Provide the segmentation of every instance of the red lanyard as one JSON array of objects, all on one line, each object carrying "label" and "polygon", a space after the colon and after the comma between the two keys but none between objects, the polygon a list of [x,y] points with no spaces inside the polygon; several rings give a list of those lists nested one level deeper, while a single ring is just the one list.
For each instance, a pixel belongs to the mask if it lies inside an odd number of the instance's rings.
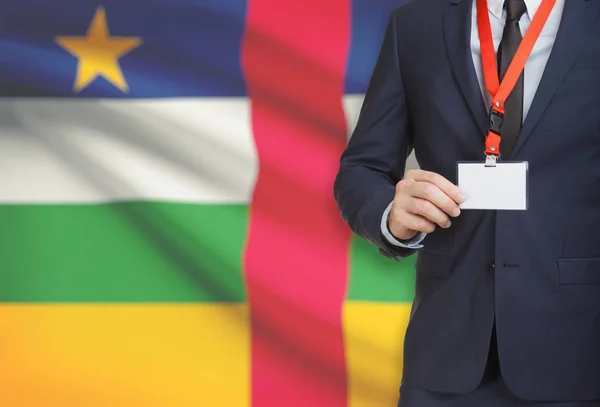
[{"label": "red lanyard", "polygon": [[504,113],[504,103],[514,88],[520,76],[536,42],[557,0],[543,0],[523,38],[514,57],[507,70],[502,82],[499,83],[498,71],[488,10],[487,0],[477,0],[477,17],[484,76],[487,89],[493,99],[490,111],[490,125],[485,143],[487,156],[500,156],[500,129]]}]

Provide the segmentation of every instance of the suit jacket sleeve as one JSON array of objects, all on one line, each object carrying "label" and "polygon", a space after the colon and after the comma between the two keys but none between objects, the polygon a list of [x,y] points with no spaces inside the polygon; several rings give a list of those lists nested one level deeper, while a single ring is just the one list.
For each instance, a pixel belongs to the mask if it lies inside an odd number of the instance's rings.
[{"label": "suit jacket sleeve", "polygon": [[357,125],[346,149],[342,156],[334,187],[334,195],[343,218],[355,233],[378,246],[382,254],[392,258],[405,257],[413,254],[416,250],[392,245],[384,237],[381,230],[381,218],[386,208],[394,198],[396,184],[402,177],[405,170],[406,160],[412,149],[411,128],[398,55],[398,44],[396,16],[395,12],[390,15],[383,43],[364,100]]}]

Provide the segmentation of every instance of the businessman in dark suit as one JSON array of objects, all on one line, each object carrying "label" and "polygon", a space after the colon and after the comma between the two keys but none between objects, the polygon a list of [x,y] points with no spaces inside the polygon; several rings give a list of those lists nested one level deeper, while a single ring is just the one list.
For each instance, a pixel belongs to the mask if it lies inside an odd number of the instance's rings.
[{"label": "businessman in dark suit", "polygon": [[[505,108],[501,161],[528,161],[528,209],[523,211],[459,210],[465,198],[457,185],[457,161],[484,161],[484,139],[488,131],[490,99],[483,79],[475,0],[415,0],[393,10],[356,128],[343,155],[334,190],[340,211],[355,233],[378,246],[381,253],[393,259],[416,254],[416,294],[405,339],[404,367],[399,407],[600,406],[600,0],[557,0]],[[542,0],[487,0],[500,80]],[[420,169],[405,173],[406,157],[414,150]]]}]

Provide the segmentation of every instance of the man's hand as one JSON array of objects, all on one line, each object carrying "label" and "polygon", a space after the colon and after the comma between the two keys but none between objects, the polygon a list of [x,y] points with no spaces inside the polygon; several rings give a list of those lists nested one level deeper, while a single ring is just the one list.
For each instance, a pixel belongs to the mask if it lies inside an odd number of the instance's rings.
[{"label": "man's hand", "polygon": [[389,217],[389,230],[395,237],[401,240],[408,240],[412,238],[419,232],[430,233],[434,231],[437,224],[443,228],[449,228],[451,224],[450,218],[460,216],[460,211],[458,204],[463,203],[465,198],[458,187],[439,174],[421,170],[409,170],[403,180],[396,185],[396,191]]}]

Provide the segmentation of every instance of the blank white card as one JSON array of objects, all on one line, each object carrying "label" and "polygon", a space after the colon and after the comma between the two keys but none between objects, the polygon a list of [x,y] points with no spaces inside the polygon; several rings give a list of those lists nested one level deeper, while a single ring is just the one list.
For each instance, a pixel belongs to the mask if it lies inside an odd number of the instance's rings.
[{"label": "blank white card", "polygon": [[487,167],[483,163],[458,163],[458,186],[465,193],[466,199],[464,203],[460,205],[460,209],[501,210],[527,210],[528,192],[528,162],[514,162],[498,163],[493,167]]}]

